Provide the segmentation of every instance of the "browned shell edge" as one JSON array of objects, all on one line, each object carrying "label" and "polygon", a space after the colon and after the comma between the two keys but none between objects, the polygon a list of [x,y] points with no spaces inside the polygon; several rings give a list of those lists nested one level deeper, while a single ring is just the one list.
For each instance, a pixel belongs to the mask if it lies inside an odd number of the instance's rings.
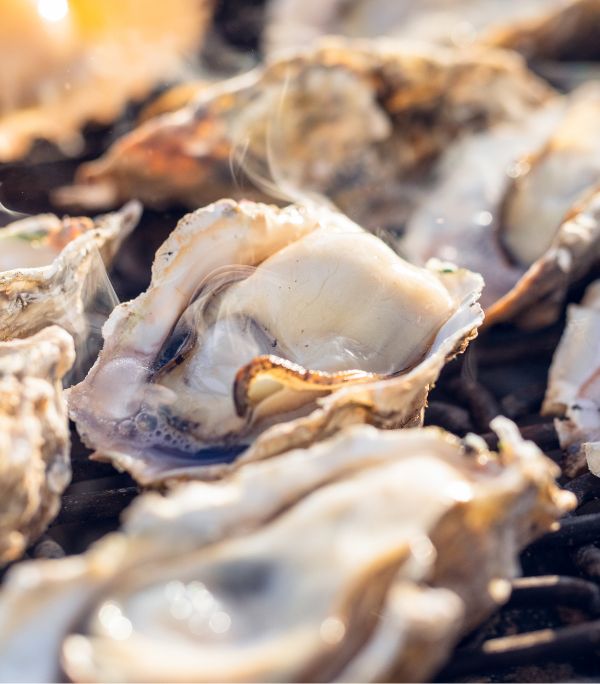
[{"label": "browned shell edge", "polygon": [[[600,193],[600,185],[596,185],[579,199],[564,216],[554,238],[553,247],[526,270],[513,288],[488,309],[482,327],[483,331],[495,324],[511,320],[524,329],[535,329],[554,323],[558,316],[569,286],[583,276],[587,270],[600,260],[600,237],[585,245],[575,245],[560,241],[562,226],[584,213],[589,202]],[[582,259],[583,263],[567,271],[561,268],[556,247],[561,247],[570,253],[572,260]]]},{"label": "browned shell edge", "polygon": [[246,416],[253,407],[250,392],[253,384],[263,376],[267,375],[275,380],[280,380],[282,385],[286,385],[299,390],[317,390],[332,391],[347,383],[361,383],[374,381],[387,377],[381,374],[372,373],[360,370],[350,370],[333,373],[306,369],[302,366],[273,355],[263,355],[254,358],[251,362],[240,368],[236,374],[233,390],[234,403],[237,414],[241,417]]}]

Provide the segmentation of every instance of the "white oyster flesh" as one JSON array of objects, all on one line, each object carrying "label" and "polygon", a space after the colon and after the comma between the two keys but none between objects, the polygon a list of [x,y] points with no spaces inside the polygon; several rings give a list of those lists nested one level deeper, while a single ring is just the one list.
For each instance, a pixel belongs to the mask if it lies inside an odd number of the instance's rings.
[{"label": "white oyster flesh", "polygon": [[[600,250],[600,234],[589,194],[600,178],[600,136],[595,122],[600,114],[600,88],[586,86],[565,100],[555,100],[527,117],[519,124],[500,125],[458,143],[447,152],[438,166],[434,189],[409,220],[400,250],[413,263],[422,264],[432,257],[452,260],[483,275],[486,284],[482,297],[488,324],[516,318],[520,324],[535,328],[556,320],[568,284],[591,267]],[[573,216],[584,210],[589,220],[586,229],[579,220],[580,230],[573,230]]]},{"label": "white oyster flesh", "polygon": [[[337,421],[378,423],[393,427],[419,420],[428,390],[448,358],[464,348],[483,318],[476,301],[482,284],[479,276],[436,262],[423,270],[406,263],[381,241],[340,214],[324,208],[277,207],[224,200],[184,217],[157,253],[150,288],[138,298],[117,308],[104,327],[105,346],[85,381],[70,390],[69,406],[81,436],[101,456],[111,458],[145,483],[162,479],[178,470],[180,475],[201,473],[212,457],[199,452],[206,446],[248,444],[262,432],[260,452],[285,449],[337,429]],[[286,423],[285,432],[263,433],[270,425]],[[328,396],[328,403],[315,412],[319,399]]]},{"label": "white oyster flesh", "polygon": [[79,345],[86,339],[89,323],[86,308],[102,289],[106,278],[105,267],[109,265],[123,241],[135,227],[141,214],[141,205],[132,201],[119,211],[92,219],[85,217],[67,217],[60,219],[53,215],[42,215],[20,220],[0,229],[0,340],[31,335],[51,324],[58,324],[71,333]]},{"label": "white oyster flesh", "polygon": [[566,328],[554,356],[549,374],[548,385],[543,406],[543,413],[558,416],[555,423],[561,447],[570,451],[580,451],[586,456],[591,472],[600,476],[600,281],[596,281],[588,287],[579,305],[573,304],[568,307]]},{"label": "white oyster flesh", "polygon": [[[173,490],[166,498],[154,493],[141,496],[127,512],[123,531],[101,539],[84,555],[56,561],[33,561],[11,570],[0,596],[0,680],[5,681],[55,681],[60,666],[72,681],[417,681],[431,677],[459,638],[509,595],[508,580],[518,572],[518,550],[547,529],[574,504],[572,495],[555,487],[556,467],[531,443],[522,441],[515,426],[500,417],[492,424],[501,436],[501,452],[496,455],[471,439],[469,445],[437,428],[382,432],[370,426],[355,426],[324,442],[244,466],[218,483],[190,483]],[[44,616],[52,613],[51,629]]]},{"label": "white oyster flesh", "polygon": [[70,443],[67,410],[63,395],[61,381],[74,362],[74,348],[72,338],[60,327],[52,326],[29,338],[0,343],[0,566],[21,556],[27,545],[39,536],[58,512],[61,494],[69,482],[71,474],[69,455]]}]

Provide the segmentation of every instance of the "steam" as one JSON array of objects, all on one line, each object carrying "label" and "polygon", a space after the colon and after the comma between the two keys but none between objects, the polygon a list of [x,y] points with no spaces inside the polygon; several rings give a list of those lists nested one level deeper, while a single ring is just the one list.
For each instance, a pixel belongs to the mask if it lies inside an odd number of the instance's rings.
[{"label": "steam", "polygon": [[72,331],[74,335],[76,354],[76,362],[65,380],[65,386],[69,386],[83,379],[93,364],[103,344],[102,327],[114,309],[120,302],[111,282],[99,250],[95,245],[91,250],[89,268],[83,284],[80,295],[81,300],[80,305],[83,312],[83,326],[80,320],[71,319]]},{"label": "steam", "polygon": [[[0,199],[0,214],[5,214],[12,219],[16,220],[29,217],[31,214],[11,209],[4,203]],[[0,181],[0,189],[2,185]]]},{"label": "steam", "polygon": [[295,203],[314,209],[325,207],[335,211],[340,211],[325,195],[297,186],[284,169],[280,161],[289,158],[284,131],[284,111],[286,99],[289,94],[291,73],[288,69],[275,107],[270,110],[265,132],[266,167],[262,164],[255,163],[249,152],[252,140],[248,135],[233,140],[229,160],[229,166],[235,187],[241,191],[241,184],[236,169],[249,179],[256,188],[266,195],[286,203]]}]

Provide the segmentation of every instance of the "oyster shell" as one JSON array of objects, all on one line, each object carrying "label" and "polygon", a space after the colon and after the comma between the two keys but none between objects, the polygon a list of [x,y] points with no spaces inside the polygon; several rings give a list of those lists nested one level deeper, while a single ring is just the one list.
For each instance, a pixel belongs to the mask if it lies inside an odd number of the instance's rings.
[{"label": "oyster shell", "polygon": [[[555,424],[561,447],[571,452],[580,451],[585,455],[591,471],[600,476],[600,280],[588,287],[580,304],[568,306],[566,328],[555,354],[550,370],[547,390],[542,411],[547,415],[558,416]],[[600,196],[596,201],[600,214]]]},{"label": "oyster shell", "polygon": [[[356,426],[325,442],[245,466],[221,483],[190,483],[163,497],[150,493],[139,498],[127,512],[124,531],[107,536],[80,557],[23,564],[11,571],[0,596],[0,678],[4,681],[53,681],[60,663],[71,681],[417,681],[431,677],[460,637],[509,596],[508,580],[516,574],[519,549],[546,530],[575,503],[572,494],[560,491],[553,482],[558,470],[532,443],[523,442],[514,424],[499,417],[492,424],[501,436],[501,454],[490,453],[476,437],[464,442],[437,428],[381,432],[370,426]],[[51,630],[43,617],[52,611]]]},{"label": "oyster shell", "polygon": [[93,220],[86,217],[60,219],[53,215],[39,215],[18,221],[0,229],[0,340],[31,335],[52,323],[59,324],[71,333],[79,343],[86,335],[88,324],[85,313],[86,304],[98,285],[96,278],[104,276],[103,261],[109,264],[120,245],[138,222],[141,212],[139,203],[131,202],[118,212],[101,216]]},{"label": "oyster shell", "polygon": [[596,61],[600,56],[600,34],[597,29],[600,18],[600,3],[596,0],[526,0],[508,3],[504,0],[423,0],[416,2],[410,0],[331,0],[326,3],[315,0],[270,0],[267,7],[267,24],[263,41],[267,53],[309,46],[323,34],[373,38],[384,36],[407,37],[453,45],[470,45],[475,42],[492,46],[515,49],[531,59],[541,60]]},{"label": "oyster shell", "polygon": [[[55,197],[63,203],[97,207],[135,196],[151,206],[182,203],[195,208],[224,197],[263,198],[267,195],[292,199],[315,192],[330,198],[342,211],[367,228],[399,229],[418,192],[417,183],[434,158],[456,137],[497,121],[516,120],[551,96],[551,91],[527,70],[517,55],[491,50],[458,51],[380,41],[325,41],[313,50],[280,58],[243,76],[212,86],[201,86],[195,103],[174,113],[154,118],[117,142],[100,160],[81,166],[74,187],[61,189]],[[243,156],[238,180],[232,173],[232,158]]]},{"label": "oyster shell", "polygon": [[104,327],[104,349],[85,381],[70,390],[69,403],[72,417],[86,443],[146,484],[173,476],[207,476],[223,467],[207,468],[212,457],[199,451],[210,445],[247,444],[263,432],[251,453],[253,458],[307,444],[353,422],[371,422],[388,428],[419,422],[428,391],[447,360],[464,349],[483,319],[477,302],[482,284],[479,276],[437,261],[420,270],[401,260],[389,247],[342,215],[326,208],[276,207],[252,203],[223,200],[184,217],[156,255],[150,288],[135,300],[117,307]]},{"label": "oyster shell", "polygon": [[598,61],[600,57],[600,2],[596,0],[563,0],[559,2],[540,3],[543,11],[526,19],[510,25],[496,27],[488,32],[485,39],[488,44],[517,50],[529,58],[540,60],[563,60],[567,62],[579,61],[583,62]]},{"label": "oyster shell", "polygon": [[568,285],[583,275],[600,256],[600,228],[597,215],[597,194],[594,188],[600,177],[600,134],[596,124],[600,113],[600,88],[586,86],[563,102],[557,100],[538,110],[517,125],[500,125],[458,143],[448,151],[437,169],[439,179],[431,193],[410,218],[400,246],[401,253],[413,263],[422,264],[432,257],[452,260],[483,275],[486,285],[482,297],[487,325],[512,319],[526,327],[541,327],[557,319]]},{"label": "oyster shell", "polygon": [[36,139],[46,139],[58,144],[66,152],[75,152],[80,142],[79,131],[86,122],[110,123],[129,101],[143,97],[158,83],[181,73],[184,60],[196,46],[203,32],[212,2],[208,0],[173,0],[167,4],[154,0],[76,0],[50,3],[34,0],[3,0],[0,34],[0,57],[3,67],[0,77],[0,162],[14,160],[25,154]]},{"label": "oyster shell", "polygon": [[71,474],[69,458],[69,432],[66,405],[63,398],[61,380],[74,362],[74,343],[68,334],[57,326],[52,326],[27,339],[0,343],[0,565],[16,559],[22,554],[28,544],[39,536],[58,512],[61,494],[69,482]]}]

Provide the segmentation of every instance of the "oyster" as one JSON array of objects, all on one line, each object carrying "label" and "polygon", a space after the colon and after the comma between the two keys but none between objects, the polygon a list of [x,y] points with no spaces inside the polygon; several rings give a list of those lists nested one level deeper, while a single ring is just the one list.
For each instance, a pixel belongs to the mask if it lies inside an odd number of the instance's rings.
[{"label": "oyster", "polygon": [[139,203],[131,202],[118,212],[101,216],[93,220],[86,217],[60,219],[53,215],[40,215],[20,220],[0,229],[0,340],[31,335],[52,323],[60,324],[75,337],[77,342],[82,341],[87,333],[86,304],[98,288],[97,277],[104,277],[103,260],[109,264],[120,245],[138,222],[141,212]]},{"label": "oyster", "polygon": [[[543,409],[544,414],[558,416],[555,424],[561,446],[571,452],[581,452],[586,458],[591,471],[600,476],[600,280],[588,287],[580,304],[568,306],[566,329],[557,349],[550,369],[549,378]],[[600,215],[600,196],[595,201]]]},{"label": "oyster", "polygon": [[268,18],[263,41],[267,53],[308,46],[321,36],[327,34],[372,38],[384,36],[408,37],[446,44],[467,45],[478,43],[517,50],[529,58],[560,60],[597,60],[600,56],[600,34],[598,30],[600,7],[598,0],[526,0],[508,3],[504,0],[397,0],[331,0],[325,3],[317,0],[270,0],[267,7]]},{"label": "oyster", "polygon": [[[355,426],[325,442],[245,466],[220,483],[188,483],[163,498],[155,493],[140,496],[127,513],[124,530],[99,540],[85,555],[56,561],[35,561],[12,569],[0,596],[0,678],[4,681],[53,681],[60,664],[71,681],[419,681],[433,676],[459,638],[509,596],[520,548],[552,526],[574,503],[572,494],[560,491],[553,482],[558,470],[532,443],[522,441],[515,425],[499,417],[492,424],[500,435],[501,453],[491,453],[477,437],[460,440],[437,428],[381,432],[370,426]],[[52,611],[51,630],[43,617]]]},{"label": "oyster", "polygon": [[597,194],[593,189],[600,177],[600,130],[596,124],[600,113],[600,88],[587,85],[564,101],[556,100],[539,109],[517,125],[500,125],[458,143],[448,151],[437,169],[438,180],[433,190],[410,218],[400,247],[401,253],[413,263],[422,264],[432,257],[452,260],[483,275],[486,285],[482,298],[486,313],[486,325],[515,318],[522,326],[539,327],[556,320],[568,285],[583,275],[600,256],[600,228],[597,215]]},{"label": "oyster", "polygon": [[488,32],[485,39],[488,44],[517,50],[529,58],[540,60],[563,60],[567,62],[583,62],[598,61],[600,57],[600,2],[596,0],[563,0],[539,3],[544,10],[526,20],[503,26],[498,26]]},{"label": "oyster", "polygon": [[69,432],[66,405],[63,398],[61,380],[74,362],[73,341],[67,333],[58,327],[52,326],[27,339],[0,343],[0,565],[16,559],[22,554],[28,544],[39,536],[58,512],[61,494],[70,481]]},{"label": "oyster", "polygon": [[175,475],[207,475],[223,467],[207,468],[212,456],[199,450],[210,445],[248,444],[263,431],[252,451],[252,458],[307,444],[353,422],[370,422],[390,428],[420,421],[428,390],[448,359],[464,349],[483,319],[476,302],[483,284],[479,276],[436,261],[423,270],[404,262],[389,247],[342,215],[326,208],[276,207],[252,203],[223,200],[184,217],[156,255],[150,288],[135,300],[116,308],[103,329],[105,344],[97,362],[83,382],[70,390],[69,403],[72,417],[86,443],[146,484]]},{"label": "oyster", "polygon": [[173,0],[168,3],[151,0],[4,0],[0,28],[0,57],[3,67],[0,77],[0,162],[14,160],[25,154],[36,139],[46,139],[58,144],[67,152],[75,152],[80,142],[79,129],[87,122],[110,123],[129,101],[143,97],[157,84],[182,72],[185,60],[196,47],[203,32],[211,4],[209,0]]},{"label": "oyster", "polygon": [[[178,111],[151,120],[120,140],[99,160],[80,167],[75,186],[57,191],[58,202],[99,208],[134,196],[153,206],[182,203],[195,208],[224,197],[264,199],[265,195],[295,199],[315,192],[331,199],[342,211],[367,228],[399,229],[416,195],[419,178],[451,140],[464,133],[498,121],[517,120],[550,97],[552,92],[526,69],[517,55],[491,50],[458,51],[380,41],[325,41],[313,50],[281,58],[240,77],[212,86],[201,85],[195,103]],[[233,176],[232,160],[242,156],[239,178]]]}]

